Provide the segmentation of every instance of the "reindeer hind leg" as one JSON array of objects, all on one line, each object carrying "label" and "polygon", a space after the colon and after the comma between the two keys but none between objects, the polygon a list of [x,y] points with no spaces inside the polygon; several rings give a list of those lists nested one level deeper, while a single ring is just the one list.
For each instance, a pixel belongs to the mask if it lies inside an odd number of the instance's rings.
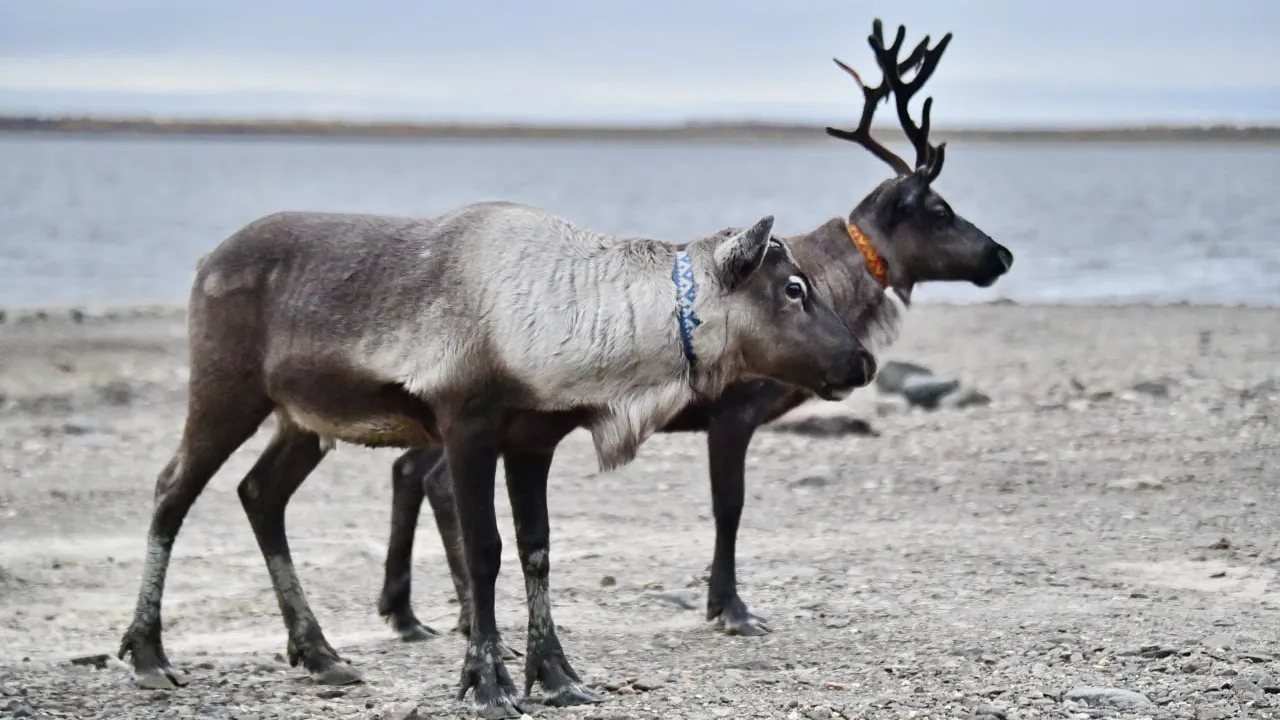
[{"label": "reindeer hind leg", "polygon": [[281,417],[277,432],[254,466],[238,487],[238,493],[267,567],[288,634],[288,655],[291,665],[302,663],[316,683],[342,685],[361,681],[361,674],[342,660],[324,636],[319,623],[309,605],[293,564],[285,528],[285,510],[289,499],[328,451],[317,434],[298,428]]},{"label": "reindeer hind leg", "polygon": [[148,533],[148,546],[134,617],[121,642],[117,657],[131,656],[136,682],[145,688],[166,689],[185,684],[185,678],[171,666],[163,647],[161,613],[162,597],[174,542],[189,510],[208,483],[234,451],[252,436],[271,411],[272,403],[259,388],[252,386],[252,373],[219,373],[217,367],[193,365],[185,426],[178,450],[159,475],[156,482],[153,513]]},{"label": "reindeer hind leg", "polygon": [[[391,531],[385,560],[384,581],[377,608],[378,612],[394,629],[401,640],[408,642],[425,640],[441,634],[419,620],[411,607],[412,561],[413,546],[421,508],[426,489],[428,471],[443,455],[443,450],[434,448],[413,448],[404,453],[393,463],[392,474],[393,495],[392,500]],[[450,504],[449,513],[454,512]]]}]

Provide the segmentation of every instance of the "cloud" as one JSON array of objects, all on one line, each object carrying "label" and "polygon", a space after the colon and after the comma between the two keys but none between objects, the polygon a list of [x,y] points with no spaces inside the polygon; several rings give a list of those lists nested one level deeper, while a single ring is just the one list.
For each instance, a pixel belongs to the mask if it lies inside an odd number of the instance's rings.
[{"label": "cloud", "polygon": [[824,121],[856,111],[859,95],[829,60],[834,54],[862,69],[874,67],[865,39],[873,14],[886,18],[890,37],[899,21],[908,24],[908,43],[949,30],[956,36],[930,86],[938,124],[1150,121],[1280,122],[1280,83],[1273,77],[1280,50],[1269,34],[1280,24],[1280,5],[1242,1],[1145,0],[1044,3],[1009,0],[838,1],[834,0],[539,0],[470,0],[463,2],[296,0],[171,3],[160,0],[45,0],[0,4],[0,112],[122,112],[152,114],[279,115],[316,114],[361,117],[634,121],[745,117]]}]

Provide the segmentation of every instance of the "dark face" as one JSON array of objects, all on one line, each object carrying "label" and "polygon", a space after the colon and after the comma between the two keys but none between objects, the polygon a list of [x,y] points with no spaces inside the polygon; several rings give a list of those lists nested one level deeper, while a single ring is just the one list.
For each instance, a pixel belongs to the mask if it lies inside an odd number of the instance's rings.
[{"label": "dark face", "polygon": [[830,400],[845,398],[852,390],[870,384],[876,372],[876,359],[856,338],[824,298],[817,294],[808,278],[781,243],[772,240],[760,267],[736,292],[744,295],[750,309],[738,315],[735,329],[742,339],[742,354],[752,374],[799,386]]},{"label": "dark face", "polygon": [[881,225],[889,239],[892,255],[891,262],[900,265],[912,282],[941,281],[968,281],[979,287],[989,287],[1013,266],[1013,254],[972,223],[957,214],[940,194],[933,190],[920,173],[913,173],[886,182],[882,189],[883,194],[878,202]]}]

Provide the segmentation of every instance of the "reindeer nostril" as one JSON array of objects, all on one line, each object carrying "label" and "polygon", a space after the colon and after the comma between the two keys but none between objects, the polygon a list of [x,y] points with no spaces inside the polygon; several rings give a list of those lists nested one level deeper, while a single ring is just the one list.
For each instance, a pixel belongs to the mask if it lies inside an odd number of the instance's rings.
[{"label": "reindeer nostril", "polygon": [[1006,271],[1010,270],[1013,264],[1014,258],[1013,254],[1007,249],[1003,247],[999,247],[997,250],[997,256]]},{"label": "reindeer nostril", "polygon": [[877,371],[877,365],[874,356],[865,352],[860,355],[861,364],[864,378],[864,382],[871,382]]}]

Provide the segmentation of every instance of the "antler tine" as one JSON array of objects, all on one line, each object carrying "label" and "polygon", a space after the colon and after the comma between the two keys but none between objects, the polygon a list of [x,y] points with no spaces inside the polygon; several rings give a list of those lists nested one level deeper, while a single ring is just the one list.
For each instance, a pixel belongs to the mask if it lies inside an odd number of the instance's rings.
[{"label": "antler tine", "polygon": [[[947,33],[932,50],[925,49],[920,68],[910,82],[902,84],[904,88],[908,89],[908,96],[912,95],[922,87],[932,75],[941,57],[952,38],[952,33]],[[901,80],[900,73],[897,79]],[[929,39],[926,35],[925,42]]]},{"label": "antler tine", "polygon": [[902,158],[874,139],[870,134],[870,127],[877,105],[888,97],[891,86],[884,80],[876,87],[870,87],[864,83],[857,72],[837,58],[833,58],[834,62],[857,82],[864,95],[864,106],[857,127],[851,131],[828,126],[825,131],[832,137],[857,143],[866,149],[879,159],[888,164],[899,174],[906,174],[912,171],[910,165]]},{"label": "antler tine", "polygon": [[[867,39],[883,72],[883,78],[877,87],[869,87],[855,70],[837,58],[833,58],[834,62],[857,82],[864,95],[864,106],[857,126],[853,131],[827,127],[826,132],[833,137],[858,143],[878,158],[890,165],[899,174],[908,174],[914,169],[905,160],[871,137],[870,126],[877,106],[892,94],[897,96],[899,116],[904,130],[917,150],[917,168],[932,164],[935,150],[927,144],[929,122],[927,105],[924,114],[922,127],[915,127],[906,109],[906,102],[928,78],[950,39],[950,33],[931,51],[928,46],[930,38],[926,35],[903,61],[896,61],[905,40],[906,28],[902,24],[898,26],[892,45],[885,47],[882,22],[875,18],[871,34]],[[901,75],[919,67],[911,83],[903,83]]]},{"label": "antler tine", "polygon": [[938,177],[942,168],[944,160],[946,143],[943,142],[933,148],[932,155],[929,161],[927,170],[926,181],[930,183]]},{"label": "antler tine", "polygon": [[[937,177],[940,172],[944,156],[945,142],[935,146],[929,146],[929,155],[924,164],[928,169],[927,178],[930,182]],[[927,97],[922,107],[920,133],[923,137],[928,138],[930,133],[932,97]]]},{"label": "antler tine", "polygon": [[902,44],[905,40],[906,29],[904,25],[899,25],[896,33],[895,38],[890,50],[894,57],[896,57],[901,48]]},{"label": "antler tine", "polygon": [[908,71],[920,64],[926,53],[930,36],[926,35],[917,45],[905,60],[898,63],[897,67],[899,75]]},{"label": "antler tine", "polygon": [[[926,98],[922,106],[921,113],[921,121],[919,125],[919,132],[922,137],[928,139],[931,126],[931,110],[933,98],[931,96]],[[930,157],[932,154],[932,148],[930,148]],[[926,162],[933,158],[929,157]]]},{"label": "antler tine", "polygon": [[[906,61],[899,63],[897,57],[898,42],[889,49],[884,48],[882,41],[871,43],[878,62],[885,73],[885,80],[894,95],[900,122],[905,133],[917,152],[916,168],[930,168],[930,174],[936,176],[934,165],[939,154],[928,142],[929,116],[932,99],[927,99],[922,114],[922,124],[918,126],[910,118],[909,101],[931,76],[952,37],[948,32],[933,49],[927,49],[928,37],[918,45]],[[920,66],[914,77],[907,83],[902,80],[903,65],[911,65],[918,62]],[[906,28],[900,26],[899,37]]]},{"label": "antler tine", "polygon": [[[888,98],[892,87],[885,76],[876,88],[868,86],[859,75],[857,70],[851,68],[838,58],[832,58],[840,69],[845,70],[863,92],[863,113],[858,120],[858,127],[851,130],[827,127],[827,135],[859,144],[889,165],[898,175],[911,173],[911,165],[894,152],[872,137],[872,119],[876,113],[876,106]],[[874,49],[884,46],[882,23],[877,18],[872,24],[872,36],[867,38]],[[900,69],[904,73],[920,61],[924,52],[923,47],[916,47]],[[899,28],[893,44],[894,54],[906,38],[906,28]]]}]

